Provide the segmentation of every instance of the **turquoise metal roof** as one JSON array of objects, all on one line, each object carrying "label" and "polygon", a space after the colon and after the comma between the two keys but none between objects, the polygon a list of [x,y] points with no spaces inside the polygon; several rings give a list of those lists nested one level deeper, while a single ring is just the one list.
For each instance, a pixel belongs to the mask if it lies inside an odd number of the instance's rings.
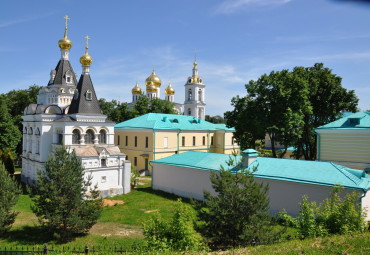
[{"label": "turquoise metal roof", "polygon": [[[253,162],[249,168],[251,169],[255,166],[259,166],[257,170],[254,174],[256,177],[301,183],[329,186],[340,185],[346,188],[362,190],[367,191],[370,187],[370,176],[366,175],[364,171],[351,169],[346,167],[329,162],[310,161],[272,158],[263,157],[259,157]],[[221,165],[228,169],[226,162],[230,157],[230,155],[222,154],[191,151],[152,161],[151,162],[156,163],[190,168],[208,171],[218,171]],[[241,160],[241,156],[237,156],[237,160]]]},{"label": "turquoise metal roof", "polygon": [[360,129],[358,128],[365,129],[370,128],[370,112],[361,111],[356,113],[350,114],[335,121],[319,127],[315,129]]},{"label": "turquoise metal roof", "polygon": [[227,128],[225,124],[214,124],[207,121],[196,118],[192,116],[182,115],[169,114],[153,113],[149,113],[138,117],[122,122],[115,125],[115,129],[145,129],[168,130],[201,130],[208,131],[223,130],[227,130],[234,131],[234,128]]}]

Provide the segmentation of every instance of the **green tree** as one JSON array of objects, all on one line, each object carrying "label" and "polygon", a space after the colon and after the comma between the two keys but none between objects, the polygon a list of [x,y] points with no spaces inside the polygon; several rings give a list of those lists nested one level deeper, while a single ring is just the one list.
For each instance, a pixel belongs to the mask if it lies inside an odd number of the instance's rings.
[{"label": "green tree", "polygon": [[128,104],[126,103],[122,103],[118,104],[117,100],[113,100],[110,102],[106,101],[104,98],[100,98],[98,102],[103,114],[105,114],[109,120],[119,123],[132,118],[132,114],[131,113],[128,109]]},{"label": "green tree", "polygon": [[226,124],[226,121],[222,116],[218,115],[215,116],[205,115],[205,120],[215,124]]},{"label": "green tree", "polygon": [[2,97],[0,97],[0,150],[4,152],[8,150],[15,152],[18,145],[21,141],[22,134],[18,127],[14,124],[12,116],[9,114],[7,106],[5,100],[4,101]]},{"label": "green tree", "polygon": [[10,228],[14,222],[18,212],[12,211],[12,209],[17,202],[19,196],[21,191],[15,180],[9,174],[5,169],[5,168],[0,160],[0,236],[4,235]]},{"label": "green tree", "polygon": [[[0,101],[5,101],[8,109],[8,111],[13,120],[13,124],[17,126],[21,134],[23,129],[22,120],[22,116],[26,107],[30,104],[37,102],[37,95],[39,91],[42,87],[34,84],[27,89],[19,90],[12,90],[5,94],[0,94]],[[21,140],[14,139],[17,141],[17,145],[14,151],[17,155],[21,155],[22,151],[22,144]],[[0,114],[1,116],[1,111]]]},{"label": "green tree", "polygon": [[174,108],[175,104],[167,100],[162,100],[158,98],[155,98],[151,101],[150,112],[157,113],[176,114],[178,114],[177,113]]},{"label": "green tree", "polygon": [[148,245],[149,249],[158,251],[173,250],[181,251],[196,250],[202,250],[206,248],[199,233],[195,232],[194,225],[195,217],[194,213],[190,207],[181,202],[181,198],[177,200],[172,219],[168,220],[163,219],[159,214],[157,214],[148,220],[144,225],[144,235]]},{"label": "green tree", "polygon": [[[229,170],[222,167],[218,173],[212,172],[210,179],[214,190],[218,196],[212,196],[210,192],[204,190],[204,202],[198,203],[198,216],[201,222],[200,227],[201,232],[205,237],[209,238],[210,242],[216,245],[227,246],[243,246],[248,245],[252,242],[261,243],[268,242],[272,236],[271,222],[269,212],[268,186],[255,181],[253,173],[256,169],[255,167],[252,172],[238,164],[232,157],[227,163]],[[232,169],[238,169],[236,172]]]},{"label": "green tree", "polygon": [[57,149],[52,157],[46,162],[44,171],[38,171],[38,179],[32,192],[33,200],[33,204],[32,209],[45,229],[51,233],[57,238],[64,240],[76,234],[85,233],[97,222],[102,210],[102,201],[98,199],[99,193],[96,186],[92,189],[91,184],[92,177],[85,178],[85,173],[80,160],[73,151],[71,154],[63,145]]},{"label": "green tree", "polygon": [[[284,145],[285,149],[279,156],[283,157],[288,147],[296,142],[301,136],[303,125],[303,114],[310,111],[309,103],[307,99],[308,95],[308,91],[306,81],[300,77],[286,70],[276,72],[272,71],[269,75],[264,74],[256,81],[251,80],[246,86],[247,92],[247,96],[244,98],[237,97],[232,99],[232,103],[235,107],[233,111],[224,113],[228,126],[235,126],[236,131],[235,136],[242,146],[248,144],[255,145],[255,140],[263,138],[265,134],[269,135],[271,140],[273,157],[277,157],[276,149],[274,145],[276,141]],[[249,124],[240,123],[236,123],[236,121],[240,122],[244,121]],[[247,141],[241,141],[247,138]]]},{"label": "green tree", "polygon": [[298,76],[307,81],[309,94],[308,97],[312,111],[305,112],[303,120],[304,122],[302,137],[295,143],[290,145],[295,145],[297,149],[296,154],[296,158],[300,158],[302,155],[307,160],[312,160],[316,159],[317,149],[317,138],[313,132],[315,128],[336,120],[341,117],[341,111],[349,111],[356,112],[357,110],[358,99],[353,90],[348,91],[342,87],[341,82],[342,78],[332,73],[331,69],[324,67],[324,63],[317,63],[312,67],[298,67],[294,68],[293,73]]},{"label": "green tree", "polygon": [[12,153],[8,148],[6,151],[0,151],[0,158],[1,160],[4,164],[5,169],[7,170],[9,174],[13,175],[15,171],[15,167],[14,160]]}]

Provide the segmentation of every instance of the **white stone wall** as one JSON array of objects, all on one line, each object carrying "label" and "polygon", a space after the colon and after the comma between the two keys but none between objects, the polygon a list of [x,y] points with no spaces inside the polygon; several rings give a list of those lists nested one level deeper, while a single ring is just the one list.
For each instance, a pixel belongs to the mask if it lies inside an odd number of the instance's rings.
[{"label": "white stone wall", "polygon": [[[211,186],[210,177],[210,171],[199,170],[195,169],[173,166],[155,163],[151,162],[153,167],[152,176],[153,190],[160,190],[178,195],[178,196],[203,200],[203,190],[207,190],[211,192],[212,196],[216,194]],[[303,195],[305,194],[309,197],[309,201],[315,201],[319,203],[326,199],[332,190],[332,187],[291,182],[260,178],[256,178],[257,182],[262,182],[269,185],[270,212],[273,214],[284,208],[291,215],[296,216],[299,211],[299,204],[302,200]],[[370,207],[370,196],[368,193],[367,196],[362,199],[362,207]],[[350,189],[344,189],[341,194],[344,195],[354,191]],[[358,191],[360,200],[362,193]],[[370,216],[368,213],[367,220],[370,220]]]}]

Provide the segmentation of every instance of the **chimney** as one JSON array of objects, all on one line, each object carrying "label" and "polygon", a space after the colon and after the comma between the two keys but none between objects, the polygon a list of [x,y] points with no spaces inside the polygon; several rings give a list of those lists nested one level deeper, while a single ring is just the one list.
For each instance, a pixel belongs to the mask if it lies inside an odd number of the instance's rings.
[{"label": "chimney", "polygon": [[256,160],[258,156],[258,152],[256,150],[252,149],[247,149],[243,151],[242,152],[243,159],[242,162],[242,166],[246,168],[247,168]]},{"label": "chimney", "polygon": [[167,120],[167,116],[164,116],[163,118],[163,122],[166,122]]}]

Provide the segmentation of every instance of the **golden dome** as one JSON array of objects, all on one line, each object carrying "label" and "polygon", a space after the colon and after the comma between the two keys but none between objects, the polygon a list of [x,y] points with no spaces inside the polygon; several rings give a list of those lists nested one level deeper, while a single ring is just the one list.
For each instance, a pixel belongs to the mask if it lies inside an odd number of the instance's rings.
[{"label": "golden dome", "polygon": [[161,81],[159,77],[155,74],[154,69],[153,67],[153,71],[151,75],[147,78],[145,82],[146,86],[150,85],[151,82],[153,82],[156,87],[160,87],[161,85]]},{"label": "golden dome", "polygon": [[65,30],[64,37],[58,41],[58,44],[61,50],[62,49],[70,50],[72,46],[72,42],[67,38],[67,24],[68,26],[67,22],[69,19],[67,14],[64,18],[66,19],[65,24]]},{"label": "golden dome", "polygon": [[156,92],[157,91],[157,87],[155,86],[154,82],[150,82],[150,83],[151,84],[147,85],[146,90],[148,92]]},{"label": "golden dome", "polygon": [[171,81],[168,86],[165,90],[165,94],[168,95],[174,95],[175,94],[175,90],[173,88],[171,84]]},{"label": "golden dome", "polygon": [[136,84],[132,90],[132,94],[142,94],[142,91],[137,82]]},{"label": "golden dome", "polygon": [[93,61],[91,57],[88,53],[88,40],[91,39],[87,36],[85,37],[86,39],[86,46],[85,48],[86,50],[84,55],[80,57],[80,62],[82,65],[83,66],[89,66],[91,65]]},{"label": "golden dome", "polygon": [[70,50],[72,46],[72,42],[68,39],[66,35],[64,35],[66,36],[58,41],[58,44],[61,50],[62,49]]}]

